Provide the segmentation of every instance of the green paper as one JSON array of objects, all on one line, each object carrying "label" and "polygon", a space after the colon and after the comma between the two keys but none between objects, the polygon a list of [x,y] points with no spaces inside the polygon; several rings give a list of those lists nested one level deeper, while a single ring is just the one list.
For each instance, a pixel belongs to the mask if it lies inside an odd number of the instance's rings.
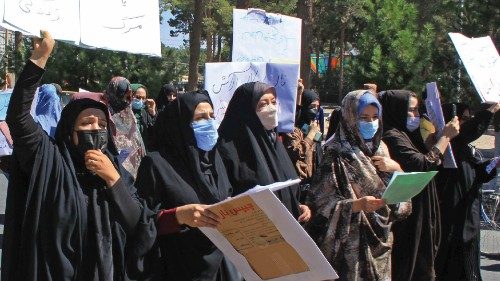
[{"label": "green paper", "polygon": [[431,171],[429,172],[414,172],[410,173],[396,172],[393,175],[389,184],[382,197],[385,200],[386,204],[396,204],[401,202],[405,202],[417,195],[425,188],[430,181],[438,172],[436,171]]}]

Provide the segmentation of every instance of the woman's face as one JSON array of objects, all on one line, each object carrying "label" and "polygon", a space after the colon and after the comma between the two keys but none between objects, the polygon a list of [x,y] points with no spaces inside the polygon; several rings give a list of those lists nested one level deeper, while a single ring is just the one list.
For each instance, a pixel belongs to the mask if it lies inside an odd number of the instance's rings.
[{"label": "woman's face", "polygon": [[194,112],[194,113],[192,121],[209,120],[207,119],[215,118],[214,116],[214,112],[212,107],[209,103],[205,102],[202,102],[198,104]]},{"label": "woman's face", "polygon": [[408,117],[419,117],[418,105],[418,101],[417,98],[413,97],[410,97],[408,111]]},{"label": "woman's face", "polygon": [[76,120],[74,125],[73,138],[73,143],[78,146],[78,139],[76,131],[89,130],[107,129],[107,121],[105,113],[101,110],[96,108],[88,108],[82,111],[81,111]]},{"label": "woman's face", "polygon": [[267,91],[260,99],[258,103],[257,102],[256,112],[260,112],[267,106],[273,104],[271,105],[276,105],[276,98],[272,91]]},{"label": "woman's face", "polygon": [[320,104],[319,100],[316,100],[314,101],[310,104],[309,109],[318,109],[320,105]]},{"label": "woman's face", "polygon": [[378,109],[376,106],[372,105],[367,105],[360,114],[358,119],[366,122],[372,122],[379,119]]},{"label": "woman's face", "polygon": [[134,96],[135,99],[144,100],[148,99],[147,98],[147,93],[145,89],[141,87],[142,88],[138,88],[135,93]]}]

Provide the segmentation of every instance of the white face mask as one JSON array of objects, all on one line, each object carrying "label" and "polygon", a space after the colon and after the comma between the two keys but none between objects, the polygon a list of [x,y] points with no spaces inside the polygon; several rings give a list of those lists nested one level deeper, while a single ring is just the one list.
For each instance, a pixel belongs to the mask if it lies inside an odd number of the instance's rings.
[{"label": "white face mask", "polygon": [[278,126],[278,122],[277,109],[275,105],[270,104],[264,107],[263,107],[261,111],[257,112],[257,116],[258,116],[262,124],[266,130],[271,130],[277,127]]}]

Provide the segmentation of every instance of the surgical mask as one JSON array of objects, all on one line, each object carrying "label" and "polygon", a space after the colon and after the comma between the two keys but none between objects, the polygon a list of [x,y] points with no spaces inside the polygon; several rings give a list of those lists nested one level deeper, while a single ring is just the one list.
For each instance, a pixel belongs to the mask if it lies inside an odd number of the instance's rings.
[{"label": "surgical mask", "polygon": [[271,130],[277,127],[278,126],[278,122],[277,109],[275,105],[271,104],[270,104],[266,106],[260,111],[256,113],[261,122],[263,126],[266,130]]},{"label": "surgical mask", "polygon": [[131,104],[133,109],[138,110],[142,109],[144,107],[144,103],[143,100],[139,99],[135,99],[135,98],[133,99]]},{"label": "surgical mask", "polygon": [[76,147],[79,152],[83,155],[89,150],[99,150],[103,151],[107,148],[108,142],[108,131],[105,129],[99,129],[97,130],[82,130],[76,131],[78,139],[78,144]]},{"label": "surgical mask", "polygon": [[198,148],[205,151],[211,151],[216,144],[218,139],[218,134],[217,130],[219,125],[215,119],[205,119],[201,120],[192,122],[192,126],[197,145]]},{"label": "surgical mask", "polygon": [[420,117],[407,117],[407,119],[406,128],[411,132],[415,131],[420,125]]},{"label": "surgical mask", "polygon": [[358,124],[359,130],[364,140],[370,140],[373,138],[379,127],[379,121],[378,119],[371,122],[363,121],[362,120],[358,121]]}]

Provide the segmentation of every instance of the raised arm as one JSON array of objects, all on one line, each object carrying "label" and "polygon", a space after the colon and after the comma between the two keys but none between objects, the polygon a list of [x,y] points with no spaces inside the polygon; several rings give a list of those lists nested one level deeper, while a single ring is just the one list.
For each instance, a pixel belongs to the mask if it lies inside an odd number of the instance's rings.
[{"label": "raised arm", "polygon": [[[44,68],[54,45],[54,41],[48,32],[44,32],[44,39],[34,39],[34,48],[31,58],[27,62],[22,71],[16,84],[12,94],[7,112],[6,121],[9,127],[18,159],[23,164],[28,164],[34,155],[42,137],[43,137],[43,132],[36,123],[30,114],[30,110],[36,89],[39,84],[44,72]],[[29,169],[29,165],[21,165],[25,167]]]}]

